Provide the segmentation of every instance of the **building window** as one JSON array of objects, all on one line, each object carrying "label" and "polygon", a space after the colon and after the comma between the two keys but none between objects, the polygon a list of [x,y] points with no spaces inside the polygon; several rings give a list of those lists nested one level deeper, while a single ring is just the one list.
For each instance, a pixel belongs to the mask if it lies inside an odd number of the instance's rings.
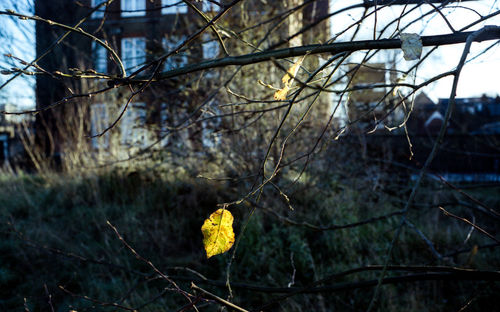
[{"label": "building window", "polygon": [[121,143],[125,145],[135,146],[138,147],[147,145],[149,141],[148,138],[148,132],[145,127],[147,114],[146,107],[145,103],[131,103],[128,108],[123,117],[120,124],[121,132]]},{"label": "building window", "polygon": [[209,34],[205,34],[204,33],[202,46],[203,56],[204,59],[214,59],[218,57],[219,51],[219,43],[217,40],[210,38]]},{"label": "building window", "polygon": [[8,152],[9,148],[8,144],[9,142],[8,138],[9,139],[7,134],[0,134],[0,165],[1,165],[8,162],[8,158],[9,156]]},{"label": "building window", "polygon": [[92,43],[92,49],[93,65],[95,70],[100,73],[106,73],[107,71],[107,52],[106,48],[99,44],[94,41]]},{"label": "building window", "polygon": [[[188,59],[186,55],[181,52],[177,54],[172,55],[165,60],[165,70],[170,70],[176,68],[182,67],[188,64]],[[185,36],[177,37],[179,36],[171,36],[169,37],[164,37],[162,40],[162,45],[164,49],[167,53],[174,49],[185,40]]]},{"label": "building window", "polygon": [[144,37],[132,37],[128,38],[123,38],[121,42],[121,55],[122,61],[128,75],[138,69],[141,65],[145,63],[146,59],[146,41]]},{"label": "building window", "polygon": [[144,16],[146,14],[145,9],[146,11],[146,5],[145,0],[121,0],[121,16],[124,17]]},{"label": "building window", "polygon": [[[109,124],[107,108],[105,104],[100,103],[98,104],[91,104],[91,135],[97,135],[103,132],[107,128]],[[108,148],[109,144],[109,131],[102,136],[92,138],[92,146],[96,149],[103,149]]]},{"label": "building window", "polygon": [[215,12],[219,11],[219,6],[207,0],[204,0],[202,6],[202,10],[205,12]]},{"label": "building window", "polygon": [[170,116],[167,103],[163,103],[161,104],[160,113],[160,121],[159,128],[160,132],[158,134],[157,139],[162,139],[159,143],[160,146],[163,147],[167,146],[169,142],[169,127],[168,127],[171,122],[171,116]]},{"label": "building window", "polygon": [[179,0],[162,0],[162,8],[161,13],[164,14],[183,14],[187,13],[187,6],[183,1]]},{"label": "building window", "polygon": [[[94,18],[103,18],[106,8],[106,6],[102,6],[96,11],[92,13],[91,17]],[[102,3],[108,1],[106,0],[92,0],[91,3],[91,7],[94,8]]]}]

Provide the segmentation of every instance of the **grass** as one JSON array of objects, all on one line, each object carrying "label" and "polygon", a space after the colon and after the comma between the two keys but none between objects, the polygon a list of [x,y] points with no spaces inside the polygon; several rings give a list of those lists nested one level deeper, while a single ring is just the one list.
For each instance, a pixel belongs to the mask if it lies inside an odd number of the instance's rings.
[{"label": "grass", "polygon": [[[156,277],[150,266],[134,257],[105,222],[110,221],[137,252],[175,280],[181,288],[189,290],[190,281],[225,298],[228,294],[227,288],[204,283],[201,276],[224,284],[228,262],[234,249],[227,253],[207,260],[204,253],[200,228],[205,218],[217,208],[216,204],[233,200],[245,192],[241,185],[192,178],[183,171],[133,171],[117,170],[74,174],[4,175],[0,177],[1,236],[0,247],[0,311],[25,311],[25,306],[31,311],[50,311],[49,296],[55,311],[115,311],[120,309],[103,303],[113,303],[128,307],[141,307],[140,311],[167,311],[176,310],[187,303],[184,296],[164,288],[173,286]],[[326,172],[311,172],[288,190],[293,211],[275,188],[266,189],[260,200],[260,206],[271,209],[281,217],[260,208],[253,214],[242,236],[241,230],[253,208],[247,204],[229,207],[235,216],[236,235],[241,238],[230,273],[232,283],[273,287],[302,287],[335,273],[362,266],[383,263],[387,249],[399,220],[397,216],[350,229],[318,231],[284,222],[285,218],[317,225],[346,224],[395,211],[402,207],[409,185],[394,185],[389,175],[382,176],[376,184],[368,174],[347,178]],[[379,304],[379,311],[430,311],[457,310],[471,299],[470,311],[491,310],[499,284],[490,282],[425,281],[384,286]],[[476,231],[464,242],[471,227],[443,216],[435,206],[436,202],[451,201],[460,196],[430,181],[423,189],[409,218],[444,257],[456,250],[491,243],[489,239]],[[476,253],[466,252],[437,260],[421,236],[407,226],[403,232],[393,254],[391,263],[409,265],[448,265],[498,271],[500,255],[496,248],[483,248]],[[361,288],[356,290],[295,295],[273,307],[273,311],[353,311],[366,309],[372,294],[373,288]],[[255,309],[281,295],[258,292],[235,286],[232,301],[248,309]],[[379,273],[371,271],[341,277],[321,285],[376,279]],[[497,222],[475,212],[474,219],[493,234],[498,230]],[[474,195],[487,199],[489,206],[499,205],[494,195],[498,189],[479,189]],[[472,211],[456,206],[449,206],[450,211],[468,218]],[[215,311],[218,307],[213,301],[200,303],[200,311]],[[288,184],[284,174],[280,182]],[[390,272],[391,276],[403,274]]]}]

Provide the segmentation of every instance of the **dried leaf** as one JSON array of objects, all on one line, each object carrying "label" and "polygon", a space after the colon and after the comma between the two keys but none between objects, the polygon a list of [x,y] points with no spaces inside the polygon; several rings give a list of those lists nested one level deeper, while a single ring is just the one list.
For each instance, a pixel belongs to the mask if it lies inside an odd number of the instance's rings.
[{"label": "dried leaf", "polygon": [[290,67],[286,74],[282,77],[282,82],[283,84],[287,84],[293,80],[298,71],[300,64],[299,63],[295,63],[292,67]]},{"label": "dried leaf", "polygon": [[304,57],[303,57],[297,61],[293,66],[289,68],[287,72],[282,78],[282,83],[286,85],[291,84],[297,73],[304,59]]},{"label": "dried leaf", "polygon": [[274,93],[274,99],[277,100],[282,100],[282,101],[286,99],[287,94],[290,89],[290,88],[287,83],[282,89],[278,90]]},{"label": "dried leaf", "polygon": [[404,59],[408,61],[411,60],[417,60],[420,58],[422,51],[422,42],[420,37],[418,34],[410,33],[403,33],[400,35],[400,39],[402,43],[401,47],[403,51],[404,55]]},{"label": "dried leaf", "polygon": [[232,225],[234,219],[231,213],[225,209],[219,209],[211,214],[209,218],[205,220],[201,229],[203,234],[203,244],[208,258],[225,252],[231,248],[235,240],[235,236]]}]

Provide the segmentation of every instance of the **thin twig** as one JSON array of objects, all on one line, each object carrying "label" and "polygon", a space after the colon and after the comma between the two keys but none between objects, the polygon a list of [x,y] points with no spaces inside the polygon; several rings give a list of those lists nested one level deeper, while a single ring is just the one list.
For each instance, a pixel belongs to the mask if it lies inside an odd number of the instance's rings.
[{"label": "thin twig", "polygon": [[466,219],[453,214],[444,209],[443,207],[439,206],[439,209],[446,215],[466,223],[470,225],[493,240],[497,243],[500,243],[500,240],[496,239],[494,236],[475,224],[470,221]]},{"label": "thin twig", "polygon": [[475,41],[486,32],[500,32],[500,27],[492,26],[485,26],[483,29],[468,34],[463,52],[454,74],[454,78],[448,106],[438,135],[435,141],[432,149],[425,162],[423,167],[420,171],[420,173],[405,206],[403,214],[399,225],[388,249],[385,261],[384,268],[381,273],[371,301],[366,312],[370,312],[374,307],[386,272],[385,267],[387,267],[391,258],[393,249],[398,239],[406,219],[409,208],[413,201],[430,164],[436,155],[444,137],[452,112],[454,108],[456,95],[460,74],[466,60],[472,44]]},{"label": "thin twig", "polygon": [[76,294],[68,290],[60,284],[59,289],[73,297],[81,298],[86,300],[100,305],[101,306],[109,306],[129,311],[137,311],[136,309],[125,306],[122,305],[117,303],[111,302],[106,302],[95,299],[85,295],[82,295]]},{"label": "thin twig", "polygon": [[49,292],[46,284],[44,284],[44,288],[48,301],[49,306],[51,310],[51,312],[55,312],[52,302],[52,296]]},{"label": "thin twig", "polygon": [[211,293],[197,286],[193,283],[191,283],[191,288],[198,291],[202,292],[205,295],[225,306],[241,312],[249,312],[249,311],[238,306]]},{"label": "thin twig", "polygon": [[407,220],[405,220],[406,225],[407,225],[415,231],[422,239],[427,245],[434,256],[439,260],[440,260],[443,258],[441,254],[438,252],[434,246],[434,245],[425,235],[425,234],[420,231],[414,224]]},{"label": "thin twig", "polygon": [[176,283],[157,268],[156,267],[152,262],[144,258],[135,251],[123,238],[115,227],[108,221],[107,222],[107,223],[112,229],[115,233],[120,241],[127,247],[138,260],[142,261],[145,263],[164,279],[174,286],[178,293],[182,294],[182,295],[188,299],[188,301],[192,302],[187,292],[181,289],[180,288]]}]

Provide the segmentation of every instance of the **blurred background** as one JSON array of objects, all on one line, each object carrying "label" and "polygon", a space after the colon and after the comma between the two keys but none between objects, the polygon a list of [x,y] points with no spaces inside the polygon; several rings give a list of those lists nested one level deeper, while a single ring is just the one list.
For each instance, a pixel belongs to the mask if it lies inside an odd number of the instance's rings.
[{"label": "blurred background", "polygon": [[[487,28],[462,62],[466,39],[474,32],[500,23],[498,1],[377,1],[293,0],[281,1],[77,0],[0,0],[0,236],[0,311],[186,311],[193,310],[284,311],[475,311],[494,310],[499,284],[500,99],[496,75],[500,65],[498,28]],[[200,227],[208,216],[222,206],[234,215],[235,244],[227,253],[206,259]],[[415,34],[420,55],[407,61],[400,46],[401,34]]]}]

